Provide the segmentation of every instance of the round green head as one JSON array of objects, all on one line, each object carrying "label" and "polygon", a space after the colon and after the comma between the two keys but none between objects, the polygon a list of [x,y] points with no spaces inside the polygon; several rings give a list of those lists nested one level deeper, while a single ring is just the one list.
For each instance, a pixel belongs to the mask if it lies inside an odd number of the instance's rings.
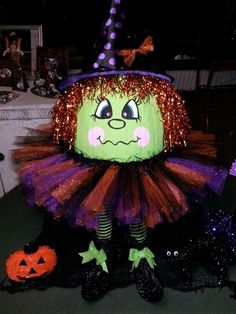
[{"label": "round green head", "polygon": [[93,99],[85,98],[81,107],[77,114],[77,128],[74,143],[74,148],[77,153],[80,153],[90,158],[110,160],[121,162],[127,162],[147,159],[161,152],[164,148],[163,134],[164,136],[162,117],[154,96],[141,100],[135,95],[128,96],[118,92],[113,94],[109,94],[101,99],[98,90]]},{"label": "round green head", "polygon": [[185,112],[181,98],[171,86],[162,80],[154,78],[131,75],[129,74],[94,78],[75,84],[58,102],[54,110],[54,136],[57,141],[63,140],[67,142],[74,148],[75,152],[85,157],[94,159],[115,161],[124,163],[126,162],[146,160],[177,144],[183,143],[188,125],[188,119]]}]

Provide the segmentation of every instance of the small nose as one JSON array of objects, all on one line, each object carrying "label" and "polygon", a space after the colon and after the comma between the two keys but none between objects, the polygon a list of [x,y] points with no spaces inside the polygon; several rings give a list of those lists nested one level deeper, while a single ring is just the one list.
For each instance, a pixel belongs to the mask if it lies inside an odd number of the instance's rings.
[{"label": "small nose", "polygon": [[124,128],[126,124],[125,121],[124,121],[121,119],[112,119],[110,120],[109,120],[108,124],[111,128],[116,129],[120,129]]}]

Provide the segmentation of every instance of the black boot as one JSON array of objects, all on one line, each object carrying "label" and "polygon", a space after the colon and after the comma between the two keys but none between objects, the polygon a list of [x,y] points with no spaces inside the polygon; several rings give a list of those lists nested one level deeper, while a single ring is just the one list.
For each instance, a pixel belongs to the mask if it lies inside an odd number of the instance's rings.
[{"label": "black boot", "polygon": [[83,258],[82,264],[89,262],[88,270],[86,270],[82,280],[81,287],[81,295],[84,299],[89,300],[94,300],[99,298],[105,295],[110,288],[111,284],[111,257],[110,259],[111,253],[111,240],[100,240],[95,242],[91,240],[89,247],[89,251],[80,253]]},{"label": "black boot", "polygon": [[156,265],[154,259],[154,255],[148,247],[144,243],[140,244],[141,243],[136,243],[133,248],[130,249],[129,258],[130,261],[133,261],[132,269],[134,272],[136,286],[139,293],[146,301],[152,302],[156,302],[162,299],[164,293],[163,288],[158,275],[155,267]]}]

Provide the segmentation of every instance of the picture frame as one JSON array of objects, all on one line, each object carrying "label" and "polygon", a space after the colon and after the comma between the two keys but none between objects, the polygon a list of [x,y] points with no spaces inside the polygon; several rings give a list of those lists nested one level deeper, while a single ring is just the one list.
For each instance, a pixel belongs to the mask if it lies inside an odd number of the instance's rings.
[{"label": "picture frame", "polygon": [[22,69],[26,74],[27,78],[33,79],[35,71],[37,67],[37,47],[43,46],[43,36],[42,25],[0,25],[0,47],[1,55],[0,59],[4,58],[3,54],[5,49],[5,38],[9,33],[14,32],[21,38],[21,49],[23,53],[21,57],[21,63]]}]

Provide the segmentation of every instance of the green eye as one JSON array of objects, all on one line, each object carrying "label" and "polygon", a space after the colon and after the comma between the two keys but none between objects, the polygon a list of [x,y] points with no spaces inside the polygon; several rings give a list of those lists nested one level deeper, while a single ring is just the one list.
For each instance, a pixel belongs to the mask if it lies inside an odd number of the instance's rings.
[{"label": "green eye", "polygon": [[108,119],[112,117],[112,107],[108,99],[103,99],[98,105],[95,112],[95,117],[101,119]]},{"label": "green eye", "polygon": [[136,102],[132,99],[133,100],[129,100],[125,105],[122,111],[122,117],[125,119],[139,119],[139,112],[138,107]]}]

